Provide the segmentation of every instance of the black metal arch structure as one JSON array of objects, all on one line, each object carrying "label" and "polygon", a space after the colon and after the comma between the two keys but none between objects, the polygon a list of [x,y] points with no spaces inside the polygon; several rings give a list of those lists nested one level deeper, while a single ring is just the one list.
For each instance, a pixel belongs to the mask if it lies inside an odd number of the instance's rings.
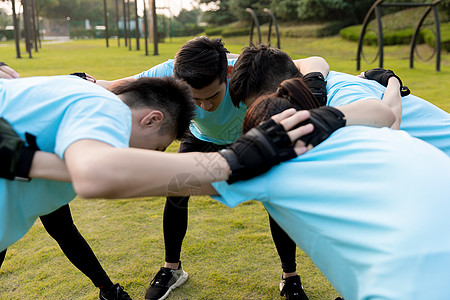
[{"label": "black metal arch structure", "polygon": [[281,49],[280,48],[280,38],[277,21],[275,16],[272,11],[267,8],[264,8],[264,15],[258,15],[254,10],[250,8],[246,8],[246,12],[247,12],[251,15],[252,19],[250,33],[250,39],[249,44],[253,44],[253,36],[254,28],[256,27],[258,35],[258,44],[261,44],[261,34],[260,25],[258,17],[261,16],[266,16],[268,15],[270,17],[268,35],[268,43],[270,44],[271,35],[272,31],[272,24],[275,28],[277,39],[277,48]]},{"label": "black metal arch structure", "polygon": [[400,7],[428,7],[417,24],[410,43],[410,68],[413,68],[414,54],[420,29],[425,19],[432,10],[433,14],[435,26],[435,32],[436,38],[435,43],[436,65],[436,71],[440,71],[441,46],[440,27],[440,23],[437,8],[437,6],[441,0],[436,0],[431,3],[405,2],[399,2],[383,3],[385,0],[377,0],[368,11],[363,22],[360,35],[358,41],[357,57],[356,58],[357,64],[356,68],[359,72],[361,65],[361,61],[363,42],[364,36],[372,14],[373,12],[377,21],[377,29],[378,51],[377,57],[379,57],[379,67],[383,67],[383,61],[384,57],[383,48],[384,46],[381,13],[381,7],[395,6]]}]

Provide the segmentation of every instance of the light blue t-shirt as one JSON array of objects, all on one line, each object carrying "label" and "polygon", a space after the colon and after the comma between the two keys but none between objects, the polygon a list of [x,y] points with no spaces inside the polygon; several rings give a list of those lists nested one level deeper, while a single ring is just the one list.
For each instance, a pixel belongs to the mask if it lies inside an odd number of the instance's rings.
[{"label": "light blue t-shirt", "polygon": [[221,196],[216,199],[229,206],[234,206],[245,201],[253,199],[261,201],[272,217],[305,252],[346,300],[363,299],[405,300],[422,299],[450,299],[448,280],[450,276],[450,237],[448,233],[450,226],[450,158],[442,152],[429,144],[410,136],[406,132],[360,126],[349,126],[338,130],[325,141],[307,153],[273,168],[269,172],[251,180],[239,182],[229,185],[225,182],[212,183]]},{"label": "light blue t-shirt", "polygon": [[[131,130],[131,113],[128,107],[112,93],[97,85],[74,76],[56,76],[52,77],[33,77],[21,79],[0,80],[0,115],[8,121],[24,140],[26,132],[35,136],[38,147],[43,151],[55,153],[63,159],[65,150],[74,142],[81,139],[92,139],[101,141],[116,147],[128,147]],[[28,231],[39,216],[47,214],[70,202],[75,196],[72,184],[38,179],[34,179],[29,182],[23,182],[0,179],[0,251],[2,251],[22,237]]]},{"label": "light blue t-shirt", "polygon": [[[401,129],[406,131],[413,136],[423,140],[439,148],[450,156],[450,114],[437,107],[425,100],[413,95],[402,97],[402,110]],[[338,72],[331,71],[326,78],[327,84],[327,91],[328,101],[327,105],[335,107],[350,103],[357,100],[370,99],[382,99],[386,88],[377,82],[372,80],[363,79],[356,76]]]},{"label": "light blue t-shirt", "polygon": [[[211,112],[204,110],[197,106],[196,111],[196,115],[191,123],[190,128],[191,133],[198,139],[220,145],[224,145],[233,143],[238,138],[242,135],[242,128],[243,122],[247,108],[243,103],[237,108],[233,105],[228,88],[228,79],[227,81],[227,87],[225,96],[218,108]],[[171,59],[148,70],[134,76],[135,78],[146,77],[155,77],[172,76],[173,74],[174,59]],[[228,59],[228,65],[233,66],[237,59]]]}]

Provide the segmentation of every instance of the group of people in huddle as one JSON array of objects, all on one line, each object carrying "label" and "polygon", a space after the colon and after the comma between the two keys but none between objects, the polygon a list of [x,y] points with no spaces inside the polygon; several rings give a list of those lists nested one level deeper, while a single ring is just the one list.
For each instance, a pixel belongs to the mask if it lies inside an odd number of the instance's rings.
[{"label": "group of people in huddle", "polygon": [[[249,200],[261,201],[268,213],[271,234],[281,261],[280,295],[286,299],[309,299],[297,271],[296,248],[301,247],[344,299],[450,299],[447,281],[450,276],[450,239],[447,235],[450,221],[450,136],[450,114],[423,99],[413,95],[393,71],[379,68],[366,71],[358,76],[332,71],[324,58],[314,57],[294,60],[282,50],[265,45],[250,45],[238,55],[229,54],[222,40],[203,36],[187,41],[171,59],[136,75],[110,81],[97,79],[85,73],[67,75],[20,78],[18,74],[3,62],[0,66],[0,129],[0,267],[6,256],[7,248],[24,236],[38,218],[71,262],[99,288],[99,299],[132,299],[120,284],[112,282],[72,219],[69,203],[74,197],[115,199],[148,196],[167,196],[163,220],[165,252],[164,262],[151,281],[145,295],[145,300],[162,300],[188,280],[188,273],[181,267],[181,252],[188,225],[188,204],[191,193],[208,195],[230,207]],[[188,179],[182,186],[172,187],[174,176],[188,172],[200,188],[193,190]],[[163,153],[174,140],[181,140],[178,153]]]}]

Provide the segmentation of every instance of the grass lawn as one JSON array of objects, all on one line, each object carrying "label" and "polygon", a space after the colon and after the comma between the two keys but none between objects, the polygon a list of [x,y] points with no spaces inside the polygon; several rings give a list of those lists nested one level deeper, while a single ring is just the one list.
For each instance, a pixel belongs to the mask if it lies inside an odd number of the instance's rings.
[{"label": "grass lawn", "polygon": [[[259,202],[244,203],[233,209],[224,206],[207,197],[193,197],[190,202],[190,215],[188,232],[183,245],[182,259],[184,268],[190,275],[188,282],[182,287],[174,291],[169,299],[280,299],[278,289],[281,273],[281,266],[269,230],[267,214]],[[164,246],[162,232],[162,216],[165,198],[153,198],[89,201],[78,198],[71,202],[73,217],[80,231],[88,241],[112,280],[124,286],[133,299],[142,299],[150,280],[162,265],[164,258]],[[68,261],[55,242],[47,234],[38,220],[28,234],[8,250],[5,262],[0,270],[0,299],[97,299],[98,291],[89,280]],[[160,56],[145,56],[143,51],[129,50],[124,47],[118,48],[115,40],[110,40],[110,47],[106,49],[104,40],[83,40],[60,43],[44,43],[42,48],[29,60],[24,52],[21,59],[16,59],[13,44],[9,42],[0,42],[0,59],[6,62],[23,76],[66,74],[83,71],[99,79],[115,79],[136,74],[172,57],[187,38],[178,38],[159,45]],[[450,55],[446,52],[442,57],[441,72],[434,72],[434,59],[428,63],[417,61],[414,69],[409,69],[408,46],[391,46],[385,48],[385,67],[395,70],[414,94],[423,97],[450,113],[450,93],[446,90],[450,79]],[[331,69],[356,74],[356,44],[337,37],[321,38],[283,39],[280,46],[294,58],[301,58],[313,55],[321,55],[329,61]],[[298,270],[302,277],[304,287],[311,300],[335,299],[338,294],[311,261],[300,249],[298,255]],[[224,39],[230,52],[239,53],[248,42],[248,37]],[[370,55],[376,52],[375,48],[366,47],[365,51]],[[363,69],[374,68],[377,64],[363,65]],[[168,151],[176,151],[178,144],[174,143]],[[149,45],[151,54],[154,46]]]}]

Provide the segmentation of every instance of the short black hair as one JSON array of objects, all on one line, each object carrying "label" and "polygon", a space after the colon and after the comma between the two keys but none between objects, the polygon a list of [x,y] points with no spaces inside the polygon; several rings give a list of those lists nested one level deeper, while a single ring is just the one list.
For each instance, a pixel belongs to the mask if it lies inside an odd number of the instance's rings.
[{"label": "short black hair", "polygon": [[273,48],[268,45],[262,44],[245,47],[236,62],[233,69],[229,83],[229,92],[234,105],[238,107],[239,103],[251,98],[255,98],[264,93],[276,91],[279,85],[283,80],[302,76],[292,59],[287,53],[277,48]]},{"label": "short black hair", "polygon": [[124,79],[112,85],[109,90],[117,95],[124,95],[123,100],[130,108],[137,109],[147,107],[161,111],[164,115],[164,120],[163,125],[160,130],[160,134],[174,133],[177,139],[181,139],[189,127],[190,122],[194,118],[196,107],[192,97],[191,91],[188,85],[182,82],[178,81],[171,77],[163,77],[157,78],[143,77],[136,79]]},{"label": "short black hair", "polygon": [[176,54],[175,59],[173,73],[174,77],[182,80],[188,83],[193,88],[200,89],[209,85],[218,78],[220,83],[226,82],[228,67],[227,53],[229,53],[221,39],[217,38],[210,38],[203,36],[200,37],[197,37],[185,43]]}]

